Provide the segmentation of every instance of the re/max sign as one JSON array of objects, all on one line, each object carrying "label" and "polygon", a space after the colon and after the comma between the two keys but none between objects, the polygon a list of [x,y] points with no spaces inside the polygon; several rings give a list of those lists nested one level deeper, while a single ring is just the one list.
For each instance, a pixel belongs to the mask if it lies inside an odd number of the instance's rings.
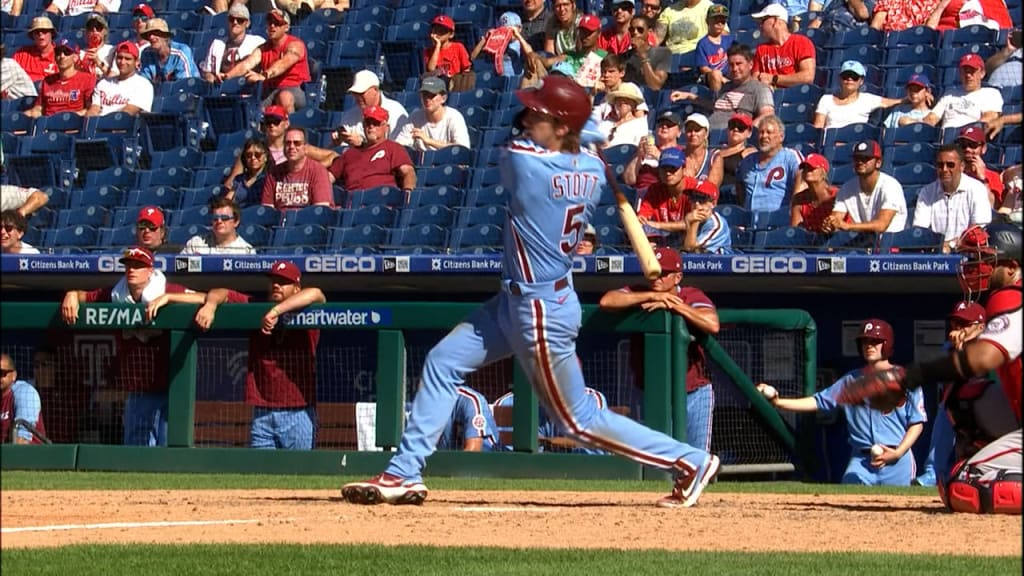
[{"label": "re/max sign", "polygon": [[86,307],[84,310],[84,325],[89,326],[118,327],[126,327],[139,326],[144,323],[144,317],[142,308],[128,308]]}]

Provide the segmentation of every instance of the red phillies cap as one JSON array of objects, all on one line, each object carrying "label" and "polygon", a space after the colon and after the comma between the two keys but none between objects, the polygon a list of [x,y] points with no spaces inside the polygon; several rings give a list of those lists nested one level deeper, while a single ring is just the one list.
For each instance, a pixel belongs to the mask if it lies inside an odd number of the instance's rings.
[{"label": "red phillies cap", "polygon": [[717,186],[712,182],[705,180],[694,181],[688,178],[685,191],[688,195],[698,200],[704,200],[703,196],[713,201],[717,201],[719,197],[719,191]]},{"label": "red phillies cap", "polygon": [[586,14],[581,17],[577,26],[578,28],[593,32],[601,29],[601,25],[600,19],[594,15]]},{"label": "red phillies cap", "polygon": [[282,106],[276,105],[272,105],[265,108],[263,114],[263,119],[270,118],[287,119],[288,115],[286,111]]},{"label": "red phillies cap", "polygon": [[968,324],[985,323],[987,319],[987,315],[984,307],[977,303],[966,301],[960,301],[954,307],[947,318],[951,320],[958,319],[963,321]]},{"label": "red phillies cap", "polygon": [[147,222],[159,228],[163,226],[165,221],[164,215],[162,211],[159,207],[152,206],[148,206],[141,209],[138,215],[137,222]]},{"label": "red phillies cap", "polygon": [[656,258],[661,266],[663,273],[677,272],[681,271],[681,258],[679,253],[674,249],[666,247],[656,247],[654,250]]},{"label": "red phillies cap", "polygon": [[975,125],[969,125],[971,126],[966,126],[961,129],[958,134],[957,140],[966,140],[978,144],[984,144],[986,141],[986,137],[984,131],[979,127]]},{"label": "red phillies cap", "polygon": [[138,262],[143,264],[148,267],[152,267],[154,263],[154,257],[152,252],[148,248],[137,246],[124,251],[121,258],[119,260],[120,263],[124,264],[129,261]]},{"label": "red phillies cap", "polygon": [[137,60],[139,59],[139,49],[135,42],[131,41],[123,41],[117,45],[115,53],[126,52],[130,54]]},{"label": "red phillies cap", "polygon": [[133,7],[132,14],[137,14],[141,13],[149,18],[155,17],[155,12],[148,4],[141,3]]},{"label": "red phillies cap", "polygon": [[267,275],[267,277],[284,279],[293,284],[300,282],[301,274],[298,268],[292,261],[280,260],[274,263]]},{"label": "red phillies cap", "polygon": [[752,128],[753,124],[753,119],[749,115],[741,113],[735,113],[729,118],[729,122],[737,122],[742,124],[748,128]]},{"label": "red phillies cap", "polygon": [[800,165],[801,168],[808,167],[815,168],[813,169],[821,168],[827,173],[830,167],[827,158],[819,154],[813,153],[805,157],[804,161]]},{"label": "red phillies cap", "polygon": [[445,28],[454,31],[455,29],[455,25],[453,19],[446,15],[442,14],[437,16],[432,20],[431,24]]},{"label": "red phillies cap", "polygon": [[290,24],[290,19],[289,14],[279,9],[274,9],[267,12],[267,17],[268,21],[272,21],[279,25]]},{"label": "red phillies cap", "polygon": [[973,53],[963,55],[959,62],[959,68],[967,67],[977,69],[984,69],[984,62],[980,55]]},{"label": "red phillies cap", "polygon": [[387,110],[378,106],[369,106],[363,109],[363,118],[374,120],[378,122],[384,123],[389,120],[389,114]]}]

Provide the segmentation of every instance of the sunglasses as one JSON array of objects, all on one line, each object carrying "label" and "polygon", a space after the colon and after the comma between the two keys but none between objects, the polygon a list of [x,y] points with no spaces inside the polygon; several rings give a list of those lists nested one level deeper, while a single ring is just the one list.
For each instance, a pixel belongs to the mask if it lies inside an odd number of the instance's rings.
[{"label": "sunglasses", "polygon": [[749,127],[743,124],[737,123],[728,123],[728,130],[735,131],[746,131],[750,129]]},{"label": "sunglasses", "polygon": [[246,158],[254,158],[259,159],[264,157],[264,154],[261,152],[246,152],[242,155]]},{"label": "sunglasses", "polygon": [[6,224],[2,226],[4,230],[9,233],[19,229],[16,226],[12,224]]},{"label": "sunglasses", "polygon": [[231,24],[243,24],[247,22],[248,22],[248,20],[244,18],[236,17],[229,17],[228,19]]},{"label": "sunglasses", "polygon": [[960,147],[973,149],[981,147],[983,144],[975,142],[968,140],[964,140],[962,139],[958,141]]},{"label": "sunglasses", "polygon": [[133,21],[148,21],[149,17],[148,16],[140,15],[136,15],[132,17]]},{"label": "sunglasses", "polygon": [[937,162],[936,164],[936,168],[947,168],[951,169],[956,167],[959,164],[956,162]]},{"label": "sunglasses", "polygon": [[150,232],[158,230],[159,227],[148,223],[139,223],[136,227],[137,231],[150,231]]},{"label": "sunglasses", "polygon": [[263,120],[264,124],[274,126],[276,126],[283,122],[283,119],[277,118],[267,118]]},{"label": "sunglasses", "polygon": [[384,123],[382,122],[377,121],[373,120],[365,120],[364,118],[364,127],[378,127],[384,125]]},{"label": "sunglasses", "polygon": [[0,377],[5,377],[10,374],[16,372],[16,370],[12,369],[0,369]]},{"label": "sunglasses", "polygon": [[103,25],[97,22],[93,22],[86,25],[86,29],[91,30],[102,30],[107,29]]},{"label": "sunglasses", "polygon": [[301,147],[305,145],[305,141],[290,140],[287,140],[283,142],[285,147],[291,146],[294,147]]},{"label": "sunglasses", "polygon": [[645,32],[646,32],[646,28],[641,26],[642,27],[630,27],[628,28],[629,32],[637,34],[641,34]]},{"label": "sunglasses", "polygon": [[214,221],[225,221],[234,220],[234,216],[230,215],[220,214],[210,214],[210,219]]},{"label": "sunglasses", "polygon": [[854,73],[844,73],[840,75],[841,79],[845,81],[858,81],[862,77]]},{"label": "sunglasses", "polygon": [[66,49],[58,49],[60,50],[55,50],[55,55],[59,57],[72,56],[74,55],[74,52],[70,50]]},{"label": "sunglasses", "polygon": [[646,11],[657,11],[661,9],[661,5],[659,4],[643,4],[642,9]]},{"label": "sunglasses", "polygon": [[622,3],[613,5],[613,11],[623,11],[632,12],[634,9],[633,4]]},{"label": "sunglasses", "polygon": [[272,27],[276,28],[278,27],[282,27],[286,25],[286,24],[287,23],[270,20],[268,20],[266,24],[268,28]]}]

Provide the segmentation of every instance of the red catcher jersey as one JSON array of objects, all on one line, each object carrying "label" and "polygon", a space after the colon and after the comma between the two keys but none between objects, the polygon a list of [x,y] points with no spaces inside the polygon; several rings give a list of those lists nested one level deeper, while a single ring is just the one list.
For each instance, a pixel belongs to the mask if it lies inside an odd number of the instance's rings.
[{"label": "red catcher jersey", "polygon": [[1021,420],[1022,367],[1021,363],[1022,333],[1024,326],[1022,319],[1022,295],[1021,282],[1005,287],[992,293],[986,304],[986,309],[989,319],[985,329],[978,339],[990,342],[1004,354],[1004,362],[997,370],[998,377],[1017,418]]}]

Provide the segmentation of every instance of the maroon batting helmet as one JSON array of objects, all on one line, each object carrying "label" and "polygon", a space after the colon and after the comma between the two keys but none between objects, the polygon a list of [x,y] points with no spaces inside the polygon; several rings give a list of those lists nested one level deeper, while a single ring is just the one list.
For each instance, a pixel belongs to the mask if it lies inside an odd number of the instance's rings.
[{"label": "maroon batting helmet", "polygon": [[883,320],[874,318],[865,321],[862,325],[861,330],[856,339],[859,346],[862,339],[868,339],[879,340],[883,342],[882,351],[882,355],[883,359],[887,359],[892,356],[894,349],[894,333],[890,324]]},{"label": "maroon batting helmet", "polygon": [[516,91],[516,95],[526,108],[558,118],[568,127],[576,133],[582,130],[592,111],[589,98],[585,90],[572,79],[556,76],[547,76],[537,88],[524,89]]}]

